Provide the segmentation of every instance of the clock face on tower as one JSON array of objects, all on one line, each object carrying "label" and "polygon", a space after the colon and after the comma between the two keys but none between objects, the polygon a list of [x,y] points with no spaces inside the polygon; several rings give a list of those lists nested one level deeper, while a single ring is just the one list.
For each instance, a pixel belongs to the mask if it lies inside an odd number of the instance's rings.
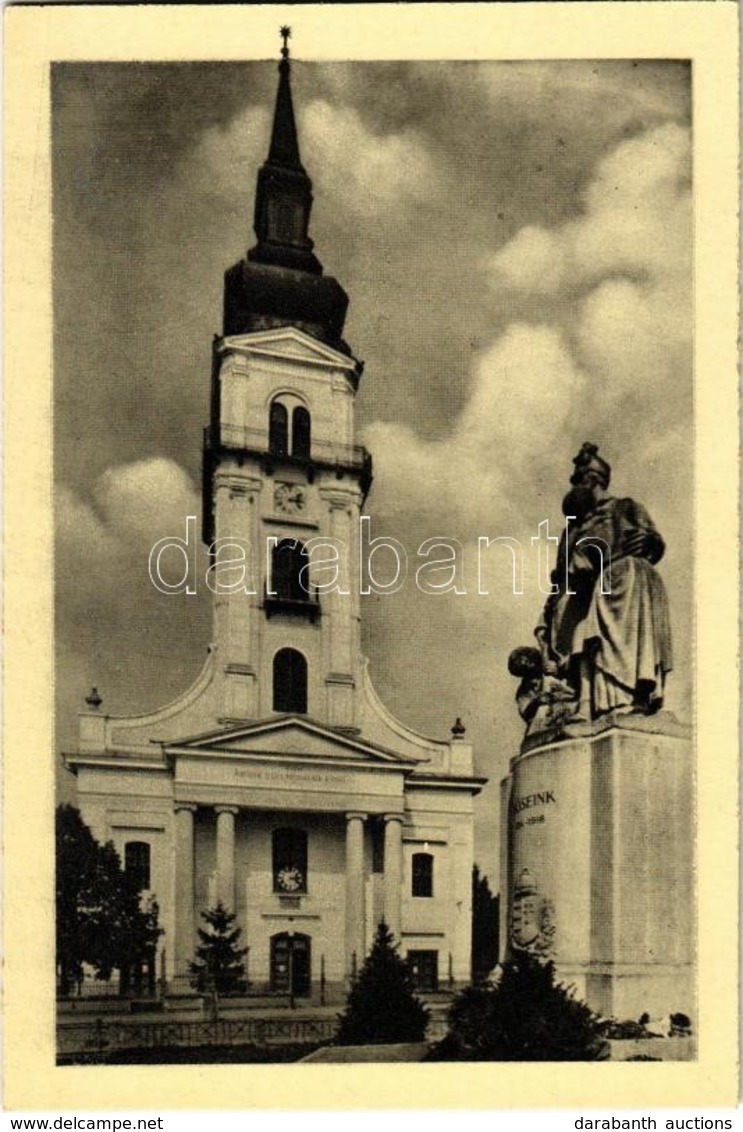
[{"label": "clock face on tower", "polygon": [[296,866],[285,866],[277,873],[277,886],[282,891],[290,893],[298,892],[303,886],[303,879],[301,871]]},{"label": "clock face on tower", "polygon": [[274,494],[274,504],[276,511],[286,514],[296,514],[305,509],[306,499],[304,488],[298,484],[281,482],[275,485]]}]

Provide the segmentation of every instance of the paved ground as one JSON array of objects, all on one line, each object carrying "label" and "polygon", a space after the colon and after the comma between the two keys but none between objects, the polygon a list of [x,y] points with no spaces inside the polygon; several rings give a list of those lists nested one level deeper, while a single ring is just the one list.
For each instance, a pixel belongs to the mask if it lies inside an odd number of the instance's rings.
[{"label": "paved ground", "polygon": [[624,1061],[640,1058],[644,1060],[650,1059],[665,1061],[692,1061],[697,1058],[696,1039],[692,1037],[637,1039],[613,1040],[609,1042],[612,1061]]},{"label": "paved ground", "polygon": [[332,1046],[320,1048],[301,1060],[302,1063],[363,1063],[384,1062],[388,1063],[421,1062],[430,1047],[425,1043],[385,1044],[358,1046]]}]

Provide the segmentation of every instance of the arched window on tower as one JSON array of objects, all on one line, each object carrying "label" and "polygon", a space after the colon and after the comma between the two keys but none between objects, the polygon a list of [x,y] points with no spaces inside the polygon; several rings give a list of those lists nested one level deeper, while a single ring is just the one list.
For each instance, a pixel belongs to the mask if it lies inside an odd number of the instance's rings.
[{"label": "arched window on tower", "polygon": [[124,862],[126,875],[139,892],[150,888],[150,846],[147,842],[137,841],[130,841],[125,844]]},{"label": "arched window on tower", "polygon": [[433,897],[433,856],[428,853],[422,852],[413,854],[412,861],[412,897]]},{"label": "arched window on tower", "polygon": [[273,710],[278,712],[295,713],[307,713],[307,663],[305,658],[299,651],[289,648],[285,648],[278,651],[274,657],[273,666]]},{"label": "arched window on tower", "polygon": [[291,601],[309,601],[310,597],[309,569],[303,569],[309,565],[309,557],[303,544],[294,539],[283,539],[277,543],[272,552],[271,590],[273,595],[280,600]]},{"label": "arched window on tower", "polygon": [[278,542],[272,549],[270,575],[266,587],[264,606],[268,619],[277,614],[306,618],[314,624],[320,616],[320,604],[316,590],[311,586],[310,571],[310,558],[303,544],[297,540],[286,538]]},{"label": "arched window on tower", "polygon": [[280,401],[276,400],[271,403],[269,417],[269,452],[273,455],[287,455],[289,450],[289,440],[288,435],[289,429],[287,408]]},{"label": "arched window on tower", "polygon": [[285,393],[273,400],[270,405],[269,414],[269,454],[275,456],[290,456],[294,459],[309,460],[311,453],[311,418],[309,410],[305,405],[297,404],[298,398],[293,394]]},{"label": "arched window on tower", "polygon": [[311,420],[309,411],[303,406],[298,406],[293,409],[292,420],[292,456],[303,459],[309,459],[311,450]]}]

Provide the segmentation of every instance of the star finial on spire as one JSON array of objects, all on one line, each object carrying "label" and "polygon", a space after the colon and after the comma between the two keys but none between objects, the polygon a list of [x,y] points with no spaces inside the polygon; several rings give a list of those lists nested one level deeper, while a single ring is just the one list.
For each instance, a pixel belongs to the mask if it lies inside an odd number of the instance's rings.
[{"label": "star finial on spire", "polygon": [[291,28],[287,25],[283,25],[280,29],[280,34],[283,39],[283,45],[281,49],[282,58],[287,59],[289,56],[289,52],[288,41],[291,37]]}]

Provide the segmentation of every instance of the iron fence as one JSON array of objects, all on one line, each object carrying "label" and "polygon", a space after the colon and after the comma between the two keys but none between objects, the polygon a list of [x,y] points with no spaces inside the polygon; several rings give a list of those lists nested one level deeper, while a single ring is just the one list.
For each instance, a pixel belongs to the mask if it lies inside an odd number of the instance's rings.
[{"label": "iron fence", "polygon": [[337,1019],[333,1017],[291,1017],[202,1020],[115,1020],[99,1019],[82,1022],[66,1022],[58,1026],[58,1054],[62,1056],[109,1052],[121,1050],[175,1047],[227,1046],[238,1045],[315,1044],[331,1040],[337,1027]]}]

